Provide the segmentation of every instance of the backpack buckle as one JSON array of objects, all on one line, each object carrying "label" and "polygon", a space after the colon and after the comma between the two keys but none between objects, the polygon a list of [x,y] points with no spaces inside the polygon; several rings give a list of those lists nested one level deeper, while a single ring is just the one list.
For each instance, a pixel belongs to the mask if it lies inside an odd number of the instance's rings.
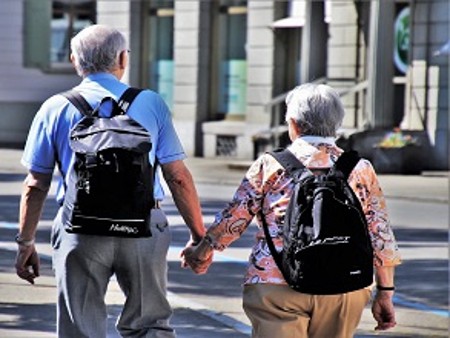
[{"label": "backpack buckle", "polygon": [[90,154],[86,154],[85,157],[85,163],[86,169],[91,169],[97,166],[98,165],[97,158],[96,154],[92,154],[92,153]]}]

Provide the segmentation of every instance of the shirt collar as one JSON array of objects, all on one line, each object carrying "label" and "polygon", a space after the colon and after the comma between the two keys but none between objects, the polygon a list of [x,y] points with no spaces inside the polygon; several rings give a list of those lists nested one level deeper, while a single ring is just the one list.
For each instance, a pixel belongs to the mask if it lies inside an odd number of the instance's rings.
[{"label": "shirt collar", "polygon": [[303,136],[298,138],[292,143],[291,150],[300,160],[306,167],[315,168],[331,167],[341,152],[337,146],[336,146],[334,137],[308,136]]},{"label": "shirt collar", "polygon": [[90,82],[95,81],[95,82],[103,80],[117,80],[117,79],[113,74],[105,72],[99,72],[101,73],[96,73],[90,74],[84,78],[83,82]]},{"label": "shirt collar", "polygon": [[298,142],[302,143],[305,142],[312,145],[316,146],[319,145],[323,145],[336,146],[334,137],[330,137],[316,136],[309,135],[307,136],[302,136],[298,138],[294,141],[294,143],[298,143]]}]

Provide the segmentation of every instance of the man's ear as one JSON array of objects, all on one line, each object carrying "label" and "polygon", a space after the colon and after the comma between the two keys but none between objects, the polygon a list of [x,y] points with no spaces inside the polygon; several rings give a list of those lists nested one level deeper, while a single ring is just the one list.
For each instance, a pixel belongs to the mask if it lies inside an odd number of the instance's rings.
[{"label": "man's ear", "polygon": [[128,57],[128,52],[127,50],[123,50],[119,55],[119,68],[121,69],[125,69],[127,67]]}]

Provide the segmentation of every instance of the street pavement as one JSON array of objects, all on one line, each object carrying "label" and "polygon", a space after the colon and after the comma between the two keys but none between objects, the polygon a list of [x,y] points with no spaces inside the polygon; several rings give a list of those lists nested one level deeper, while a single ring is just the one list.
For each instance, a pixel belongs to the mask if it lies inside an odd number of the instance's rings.
[{"label": "street pavement", "polygon": [[[395,301],[398,326],[387,332],[373,332],[375,323],[367,306],[355,337],[448,337],[448,211],[449,177],[447,172],[424,172],[421,176],[379,175],[380,181],[388,201],[388,206],[404,260],[403,264],[397,269],[397,289]],[[181,338],[200,338],[204,337],[229,338],[249,337],[251,330],[249,323],[241,308],[241,282],[254,231],[250,229],[226,251],[215,255],[214,263],[206,275],[198,276],[180,267],[178,254],[189,236],[169,195],[164,204],[164,209],[168,215],[173,239],[168,257],[169,267],[169,299],[174,309],[172,324]],[[51,249],[48,242],[52,218],[57,209],[51,198],[47,201],[37,236],[37,248],[41,256],[41,275],[35,285],[31,286],[17,277],[14,270],[15,245],[13,238],[17,230],[17,219],[21,185],[25,174],[25,169],[19,165],[21,150],[0,149],[0,338],[55,337],[55,305],[56,292],[51,263]],[[220,158],[209,159],[199,158],[189,158],[186,162],[194,177],[201,201],[206,225],[213,220],[215,212],[219,211],[231,197],[250,163]],[[113,279],[107,292],[108,316],[108,338],[119,337],[113,327],[123,301],[123,295]]]}]

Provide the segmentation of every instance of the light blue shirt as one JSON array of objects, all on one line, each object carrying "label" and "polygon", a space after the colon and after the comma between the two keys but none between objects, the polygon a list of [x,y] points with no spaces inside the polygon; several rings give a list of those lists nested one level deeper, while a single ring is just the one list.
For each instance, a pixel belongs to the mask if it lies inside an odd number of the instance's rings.
[{"label": "light blue shirt", "polygon": [[[64,187],[63,180],[73,164],[74,156],[69,144],[69,134],[71,129],[82,117],[81,113],[62,95],[55,95],[45,101],[34,118],[28,136],[21,163],[30,170],[41,173],[52,173],[57,163],[62,176],[58,185],[56,199],[61,204],[64,198]],[[139,123],[150,132],[153,147],[150,152],[150,161],[154,165],[156,156],[159,163],[165,164],[187,158],[173,125],[169,109],[161,97],[155,92],[148,90],[143,90],[134,100],[128,111],[128,115]],[[128,87],[111,74],[107,73],[98,73],[87,76],[76,88],[94,109],[104,97],[109,96],[118,99]],[[165,197],[157,174],[155,181],[154,198],[160,201]],[[107,108],[100,110],[100,116],[108,116],[110,112]]]}]

